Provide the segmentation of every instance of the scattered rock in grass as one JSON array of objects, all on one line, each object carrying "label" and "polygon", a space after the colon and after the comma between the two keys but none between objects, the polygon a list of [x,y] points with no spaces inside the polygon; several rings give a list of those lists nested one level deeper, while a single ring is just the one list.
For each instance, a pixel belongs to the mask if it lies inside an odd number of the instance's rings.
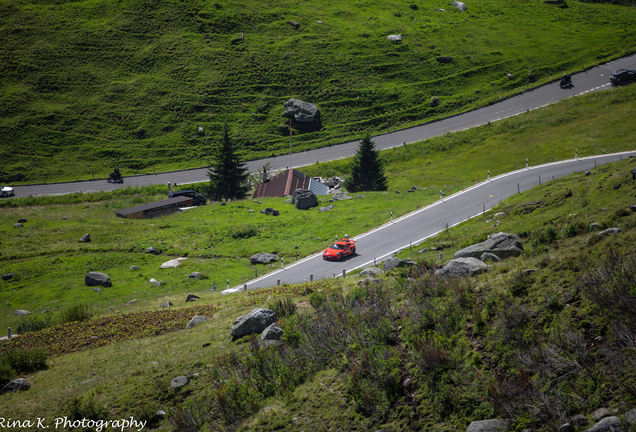
[{"label": "scattered rock in grass", "polygon": [[396,190],[395,193],[397,194],[402,193],[398,190]]},{"label": "scattered rock in grass", "polygon": [[358,282],[358,286],[363,287],[367,287],[371,285],[380,286],[382,285],[382,281],[380,279],[374,278],[366,278],[359,281]]},{"label": "scattered rock in grass", "polygon": [[559,429],[559,432],[576,432],[574,426],[569,423],[564,423],[566,424],[561,425]]},{"label": "scattered rock in grass", "polygon": [[279,216],[280,214],[280,213],[277,209],[273,209],[272,211],[272,215],[275,216]]},{"label": "scattered rock in grass", "polygon": [[297,29],[301,26],[300,25],[298,22],[292,21],[288,21],[287,24],[288,24],[294,28]]},{"label": "scattered rock in grass", "polygon": [[292,127],[298,127],[303,129],[321,126],[320,117],[321,115],[319,110],[315,104],[297,99],[291,98],[283,104],[284,106],[284,111],[283,116],[289,118],[292,122]]},{"label": "scattered rock in grass", "polygon": [[156,413],[157,416],[164,417],[166,416],[166,411],[164,410],[158,410]]},{"label": "scattered rock in grass", "polygon": [[403,40],[403,35],[401,34],[397,34],[399,35],[391,35],[387,36],[387,39],[390,41],[395,42],[399,42]]},{"label": "scattered rock in grass", "polygon": [[370,277],[374,277],[382,273],[383,272],[381,268],[375,267],[368,267],[366,268],[360,272],[360,277],[364,277],[366,278]]},{"label": "scattered rock in grass", "polygon": [[598,422],[604,418],[611,416],[610,410],[609,409],[605,407],[601,407],[593,412],[592,417],[595,422]]},{"label": "scattered rock in grass", "polygon": [[13,273],[6,273],[8,274],[4,274],[2,277],[3,280],[7,281],[13,278],[16,275]]},{"label": "scattered rock in grass", "polygon": [[16,310],[14,314],[16,316],[25,316],[31,313],[30,311],[24,310]]},{"label": "scattered rock in grass", "polygon": [[225,206],[227,204],[225,202],[221,202],[220,204],[221,206]]},{"label": "scattered rock in grass", "polygon": [[354,198],[350,196],[349,197],[348,192],[341,192],[333,194],[332,199],[333,201],[348,200],[352,199]]},{"label": "scattered rock in grass", "polygon": [[525,276],[529,275],[537,271],[536,269],[526,269],[521,271],[521,273]]},{"label": "scattered rock in grass", "polygon": [[466,432],[501,432],[506,431],[512,421],[505,419],[493,419],[487,420],[475,421],[471,422]]},{"label": "scattered rock in grass", "polygon": [[285,200],[285,203],[291,203],[292,202],[292,198],[289,198]]},{"label": "scattered rock in grass", "polygon": [[391,257],[384,262],[384,272],[388,272],[398,267],[405,267],[409,265],[414,265],[416,264],[408,260],[403,260],[396,257]]},{"label": "scattered rock in grass", "polygon": [[632,212],[636,212],[636,205],[630,205],[629,207]]},{"label": "scattered rock in grass", "polygon": [[179,261],[184,260],[188,258],[182,257],[174,259],[165,262],[161,264],[160,268],[162,269],[175,268],[177,267],[182,263]]},{"label": "scattered rock in grass", "polygon": [[24,391],[29,390],[31,386],[26,379],[22,378],[17,379],[10,382],[0,389],[0,394],[9,393],[14,393],[17,391]]},{"label": "scattered rock in grass", "polygon": [[425,248],[417,252],[419,253],[421,253],[419,254],[427,252],[429,251],[428,248]]},{"label": "scattered rock in grass", "polygon": [[207,319],[205,316],[199,315],[195,315],[188,323],[186,327],[186,329],[189,329],[194,327],[199,323],[207,321]]},{"label": "scattered rock in grass", "polygon": [[93,287],[95,288],[91,289],[95,292],[100,293],[102,291],[101,288],[97,287]]},{"label": "scattered rock in grass", "polygon": [[209,343],[205,343],[201,346],[204,348],[207,347],[211,345],[211,343],[207,342]]},{"label": "scattered rock in grass", "polygon": [[463,12],[467,9],[467,5],[465,3],[455,0],[452,5],[456,8],[462,12]]},{"label": "scattered rock in grass", "polygon": [[199,272],[192,272],[188,277],[188,278],[197,279],[195,280],[203,279],[206,277]]},{"label": "scattered rock in grass", "polygon": [[585,432],[624,432],[621,422],[619,418],[614,416],[609,416],[611,417],[606,417],[601,420],[591,428]]},{"label": "scattered rock in grass", "polygon": [[164,308],[168,308],[174,305],[169,301],[167,301],[162,304],[161,305],[160,307]]},{"label": "scattered rock in grass", "polygon": [[232,326],[231,335],[234,339],[237,339],[253,333],[261,333],[263,330],[276,321],[276,313],[268,309],[259,308],[252,311],[248,314],[237,318]]},{"label": "scattered rock in grass", "polygon": [[636,409],[632,409],[624,414],[623,417],[623,421],[629,426],[636,423]]},{"label": "scattered rock in grass", "polygon": [[358,195],[357,194],[356,199],[364,199],[367,197],[364,195]]},{"label": "scattered rock in grass", "polygon": [[569,419],[568,423],[572,425],[576,428],[581,428],[586,426],[590,423],[588,418],[583,415],[579,414]]},{"label": "scattered rock in grass", "polygon": [[323,22],[319,20],[317,20],[315,21],[319,24],[323,24]]},{"label": "scattered rock in grass", "polygon": [[297,417],[293,417],[292,420],[292,421],[294,424],[295,425],[299,425],[300,422],[299,421]]},{"label": "scattered rock in grass", "polygon": [[280,259],[277,255],[269,253],[262,252],[254,255],[250,257],[250,262],[252,265],[261,264],[267,264],[278,261]]},{"label": "scattered rock in grass", "polygon": [[248,209],[248,213],[254,213],[254,210],[252,209]]},{"label": "scattered rock in grass", "polygon": [[126,301],[126,305],[130,305],[138,301],[138,299],[133,299],[127,302]]},{"label": "scattered rock in grass", "polygon": [[187,385],[190,381],[189,377],[183,376],[178,376],[171,381],[171,387],[177,388],[180,387]]},{"label": "scattered rock in grass", "polygon": [[326,207],[320,207],[320,212],[327,212],[331,211],[334,207],[334,205],[333,204]]},{"label": "scattered rock in grass", "polygon": [[608,228],[598,233],[597,234],[597,235],[602,236],[614,235],[620,233],[621,231],[621,229],[616,227],[612,228]]},{"label": "scattered rock in grass", "polygon": [[196,301],[200,299],[201,298],[197,296],[192,294],[189,294],[186,299],[185,301],[188,302]]},{"label": "scattered rock in grass", "polygon": [[592,172],[588,171],[586,173],[585,171],[585,176],[591,176],[592,174]]},{"label": "scattered rock in grass", "polygon": [[451,260],[442,268],[435,271],[435,274],[438,275],[449,278],[462,277],[467,277],[476,275],[486,271],[492,267],[485,264],[477,258],[469,257],[465,258],[458,258]]},{"label": "scattered rock in grass", "polygon": [[20,228],[25,226],[21,223],[17,223],[13,225],[16,228]]},{"label": "scattered rock in grass", "polygon": [[159,251],[153,247],[148,247],[145,251],[145,253],[157,255],[159,254]]},{"label": "scattered rock in grass", "polygon": [[491,253],[486,252],[481,255],[479,259],[484,263],[490,261],[499,262],[500,260],[500,258],[498,256]]},{"label": "scattered rock in grass", "polygon": [[86,233],[86,234],[82,236],[79,240],[81,242],[90,242],[91,240],[90,233]]},{"label": "scattered rock in grass", "polygon": [[61,220],[68,220],[68,217],[62,217]]},{"label": "scattered rock in grass", "polygon": [[488,252],[498,256],[500,258],[506,258],[514,256],[519,256],[523,250],[523,246],[520,239],[517,235],[500,232],[490,237],[490,238],[483,242],[472,245],[458,251],[454,254],[454,258],[465,258],[469,257],[478,258],[484,253]]},{"label": "scattered rock in grass", "polygon": [[16,222],[21,223],[26,223],[27,221],[27,219],[25,218],[21,218]]},{"label": "scattered rock in grass", "polygon": [[268,207],[263,210],[261,210],[261,213],[268,215],[270,215],[273,211],[275,209]]},{"label": "scattered rock in grass", "polygon": [[452,57],[448,56],[440,56],[435,59],[440,63],[448,63],[452,62]]},{"label": "scattered rock in grass", "polygon": [[600,229],[600,224],[598,223],[590,223],[589,227],[591,231],[592,230],[596,230]]},{"label": "scattered rock in grass", "polygon": [[444,12],[447,10],[443,9],[436,9],[436,11]]},{"label": "scattered rock in grass", "polygon": [[85,284],[88,286],[96,286],[111,287],[112,285],[111,278],[107,274],[100,272],[88,272],[85,276]]},{"label": "scattered rock in grass", "polygon": [[134,266],[131,266],[129,270],[131,271],[135,270],[139,270],[140,268],[140,267],[136,265],[132,265]]}]

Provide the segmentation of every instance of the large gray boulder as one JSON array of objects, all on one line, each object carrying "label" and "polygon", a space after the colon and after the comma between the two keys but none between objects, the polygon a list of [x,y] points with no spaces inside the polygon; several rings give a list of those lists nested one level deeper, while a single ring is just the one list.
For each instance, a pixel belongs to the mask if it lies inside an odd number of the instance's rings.
[{"label": "large gray boulder", "polygon": [[186,327],[186,329],[190,329],[194,327],[199,323],[207,321],[207,318],[204,316],[199,315],[195,315],[188,323]]},{"label": "large gray boulder", "polygon": [[278,256],[274,254],[262,252],[254,255],[250,257],[250,261],[252,265],[261,264],[268,264],[272,262],[275,262],[279,260]]},{"label": "large gray boulder", "polygon": [[595,422],[598,422],[604,418],[607,417],[611,416],[611,413],[609,409],[605,407],[600,407],[602,408],[599,408],[593,412],[592,417]]},{"label": "large gray boulder", "polygon": [[270,325],[276,321],[277,317],[275,312],[271,310],[262,308],[259,308],[252,311],[248,314],[237,318],[232,326],[231,335],[234,339],[255,333],[261,333]]},{"label": "large gray boulder", "polygon": [[467,277],[482,273],[492,268],[476,258],[469,257],[467,258],[459,258],[449,261],[443,268],[436,270],[435,274],[438,275],[449,278],[462,277]]},{"label": "large gray boulder", "polygon": [[30,385],[25,378],[19,378],[12,381],[7,384],[0,390],[0,394],[9,393],[7,392],[14,393],[17,391],[24,391],[30,389]]},{"label": "large gray boulder", "polygon": [[630,426],[635,423],[636,423],[636,409],[632,409],[624,414],[623,417],[624,422],[628,424],[628,426]]},{"label": "large gray boulder", "polygon": [[452,5],[456,8],[462,12],[464,12],[467,8],[466,4],[462,2],[455,0]]},{"label": "large gray boulder", "polygon": [[624,428],[623,430],[620,419],[614,416],[606,417],[596,424],[592,428],[588,428],[586,432],[624,432]]},{"label": "large gray boulder", "polygon": [[360,277],[366,278],[371,277],[375,277],[383,272],[381,268],[375,267],[368,267],[366,268],[360,272]]},{"label": "large gray boulder", "polygon": [[634,180],[636,180],[636,167],[630,170],[631,175],[632,173],[633,179]]},{"label": "large gray boulder", "polygon": [[110,278],[107,274],[100,272],[88,272],[85,276],[85,284],[88,286],[96,286],[111,287],[112,283]]},{"label": "large gray boulder", "polygon": [[492,419],[490,420],[475,421],[471,422],[466,432],[503,432],[508,428],[510,424],[510,420],[502,419]]},{"label": "large gray boulder", "polygon": [[277,324],[273,323],[267,327],[262,333],[261,336],[261,340],[265,341],[266,340],[280,340],[284,333],[283,329],[280,328]]},{"label": "large gray boulder", "polygon": [[490,253],[502,258],[506,258],[514,256],[519,256],[523,250],[523,246],[521,240],[517,235],[500,232],[491,236],[490,238],[483,242],[472,245],[460,250],[455,253],[454,258],[468,258],[466,257],[480,258],[483,253]]},{"label": "large gray boulder", "polygon": [[292,98],[284,103],[284,116],[291,119],[293,118],[296,122],[303,123],[312,123],[320,118],[320,112],[316,105],[312,103],[302,101],[302,100]]},{"label": "large gray boulder", "polygon": [[410,266],[411,265],[415,265],[416,263],[409,260],[403,260],[396,257],[391,257],[384,262],[384,272],[388,272],[394,269],[394,268]]},{"label": "large gray boulder", "polygon": [[314,207],[318,205],[318,200],[316,196],[313,191],[304,189],[296,189],[293,194],[292,201],[296,208],[304,210]]}]

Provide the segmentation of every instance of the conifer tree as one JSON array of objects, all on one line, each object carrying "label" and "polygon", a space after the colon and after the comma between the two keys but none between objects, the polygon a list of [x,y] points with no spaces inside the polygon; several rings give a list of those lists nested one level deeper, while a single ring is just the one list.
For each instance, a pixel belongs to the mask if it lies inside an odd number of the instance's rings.
[{"label": "conifer tree", "polygon": [[212,166],[208,171],[208,176],[210,180],[210,186],[209,195],[210,199],[217,200],[239,199],[244,198],[249,188],[248,181],[249,173],[244,163],[240,161],[229,138],[227,125],[224,125],[224,133],[223,142],[220,148],[216,152]]},{"label": "conifer tree", "polygon": [[370,136],[368,132],[362,140],[351,165],[351,169],[350,176],[345,180],[344,185],[349,192],[372,191],[384,191],[388,189],[388,185],[386,177],[384,173],[384,167],[382,162],[379,158],[379,153],[375,148],[375,144],[371,140]]}]

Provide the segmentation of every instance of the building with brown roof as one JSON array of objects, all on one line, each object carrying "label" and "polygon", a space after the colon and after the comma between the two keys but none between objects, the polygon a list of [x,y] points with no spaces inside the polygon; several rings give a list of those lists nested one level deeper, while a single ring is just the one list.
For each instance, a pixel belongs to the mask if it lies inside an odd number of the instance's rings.
[{"label": "building with brown roof", "polygon": [[311,190],[317,195],[324,195],[328,193],[329,188],[316,180],[292,168],[291,168],[261,183],[257,186],[253,195],[254,198],[279,197],[283,197],[288,195],[292,195],[296,189],[306,189]]}]

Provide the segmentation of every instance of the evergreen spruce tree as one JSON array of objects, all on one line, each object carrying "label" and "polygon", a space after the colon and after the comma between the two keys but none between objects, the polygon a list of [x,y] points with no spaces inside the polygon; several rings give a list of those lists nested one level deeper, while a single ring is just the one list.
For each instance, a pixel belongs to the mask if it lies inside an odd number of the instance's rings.
[{"label": "evergreen spruce tree", "polygon": [[352,163],[350,176],[345,180],[344,185],[349,192],[372,191],[384,191],[388,189],[388,185],[386,177],[384,173],[384,167],[382,162],[379,158],[379,153],[375,148],[375,144],[371,140],[368,132],[362,140]]},{"label": "evergreen spruce tree", "polygon": [[224,136],[222,146],[217,150],[212,167],[208,172],[208,176],[210,180],[209,198],[218,201],[223,200],[244,198],[249,188],[248,181],[249,173],[244,163],[240,161],[229,138],[227,124],[224,127]]}]

